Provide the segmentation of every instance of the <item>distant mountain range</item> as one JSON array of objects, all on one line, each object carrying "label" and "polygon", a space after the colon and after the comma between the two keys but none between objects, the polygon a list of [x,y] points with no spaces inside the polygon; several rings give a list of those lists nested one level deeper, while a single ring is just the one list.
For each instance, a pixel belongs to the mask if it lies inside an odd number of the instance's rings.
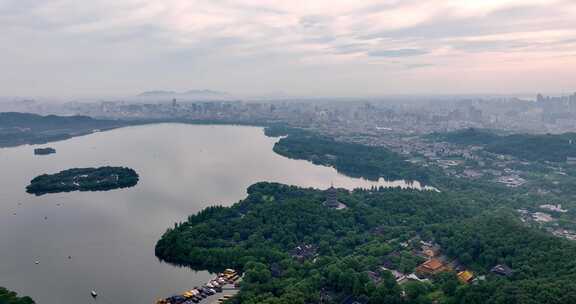
[{"label": "distant mountain range", "polygon": [[229,93],[205,89],[203,90],[190,90],[183,92],[161,90],[147,91],[136,95],[140,98],[152,99],[155,98],[172,98],[191,99],[214,100],[220,100],[234,98]]}]

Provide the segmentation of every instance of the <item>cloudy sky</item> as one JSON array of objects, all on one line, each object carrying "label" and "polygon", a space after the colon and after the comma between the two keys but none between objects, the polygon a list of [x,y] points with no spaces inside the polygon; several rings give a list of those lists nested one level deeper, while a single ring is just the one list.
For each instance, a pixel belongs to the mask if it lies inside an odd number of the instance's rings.
[{"label": "cloudy sky", "polygon": [[347,96],[364,95],[467,93],[576,92],[576,0],[89,0],[0,0],[0,95],[56,96],[89,95],[132,95],[142,91],[158,89],[176,90],[211,89],[243,94],[265,94],[279,92],[297,95]]}]

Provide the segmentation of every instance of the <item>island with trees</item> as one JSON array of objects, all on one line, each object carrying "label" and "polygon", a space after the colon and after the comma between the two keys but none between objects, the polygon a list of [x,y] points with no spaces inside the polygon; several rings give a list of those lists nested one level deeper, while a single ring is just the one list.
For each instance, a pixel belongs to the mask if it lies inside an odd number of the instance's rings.
[{"label": "island with trees", "polygon": [[123,167],[111,167],[107,166],[98,168],[76,168],[65,170],[55,174],[45,174],[35,177],[26,188],[27,192],[32,194],[39,195],[50,193],[55,193],[77,191],[105,191],[115,189],[131,187],[135,186],[139,180],[139,176],[134,169]]},{"label": "island with trees", "polygon": [[56,152],[57,151],[53,148],[49,147],[44,147],[46,148],[38,148],[34,149],[34,154],[37,155],[46,155],[55,154]]}]

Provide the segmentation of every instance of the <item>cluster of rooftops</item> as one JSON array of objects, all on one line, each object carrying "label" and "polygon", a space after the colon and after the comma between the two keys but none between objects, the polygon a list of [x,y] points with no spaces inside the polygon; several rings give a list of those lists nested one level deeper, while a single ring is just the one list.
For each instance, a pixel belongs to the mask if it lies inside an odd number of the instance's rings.
[{"label": "cluster of rooftops", "polygon": [[[481,281],[487,278],[483,275],[478,276],[460,264],[456,259],[450,260],[445,256],[441,254],[440,246],[422,241],[422,255],[428,259],[416,268],[415,273],[420,277],[425,278],[442,272],[451,271],[457,271],[457,276],[459,281],[465,284],[472,283],[476,281]],[[513,274],[513,270],[505,264],[497,264],[490,271],[490,273],[501,276],[509,277]]]}]

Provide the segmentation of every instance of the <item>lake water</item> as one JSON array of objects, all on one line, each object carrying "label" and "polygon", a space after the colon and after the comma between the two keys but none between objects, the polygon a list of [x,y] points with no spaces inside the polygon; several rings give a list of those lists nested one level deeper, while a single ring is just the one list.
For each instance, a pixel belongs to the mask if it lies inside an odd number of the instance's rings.
[{"label": "lake water", "polygon": [[[260,127],[213,126],[175,124],[159,124],[118,129],[44,145],[57,148],[57,154],[46,156],[33,156],[34,145],[0,149],[0,285],[32,297],[40,304],[87,303],[153,303],[156,299],[187,290],[206,282],[212,275],[159,262],[154,255],[154,245],[166,228],[207,206],[215,204],[229,205],[245,197],[247,186],[259,181],[272,181],[308,187],[327,188],[332,181],[335,186],[344,188],[367,187],[374,185],[419,187],[419,184],[408,185],[402,181],[388,182],[384,181],[374,182],[342,176],[331,168],[314,165],[307,161],[291,160],[273,153],[272,148],[277,139],[266,137]],[[104,165],[132,167],[140,174],[140,183],[133,188],[103,192],[77,192],[47,195],[38,197],[25,193],[25,187],[33,177],[45,173],[52,173],[75,167],[95,167]],[[95,301],[89,296],[93,288],[101,295]]]}]

